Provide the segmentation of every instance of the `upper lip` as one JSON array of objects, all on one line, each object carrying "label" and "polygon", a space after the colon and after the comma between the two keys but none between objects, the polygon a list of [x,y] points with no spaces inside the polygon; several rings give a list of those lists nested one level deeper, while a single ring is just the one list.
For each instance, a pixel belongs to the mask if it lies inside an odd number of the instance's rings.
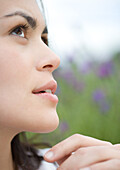
[{"label": "upper lip", "polygon": [[52,93],[53,94],[54,94],[57,88],[57,82],[54,80],[52,80],[50,81],[44,85],[40,87],[33,90],[32,93],[34,93],[34,94],[38,92],[43,91],[50,89]]}]

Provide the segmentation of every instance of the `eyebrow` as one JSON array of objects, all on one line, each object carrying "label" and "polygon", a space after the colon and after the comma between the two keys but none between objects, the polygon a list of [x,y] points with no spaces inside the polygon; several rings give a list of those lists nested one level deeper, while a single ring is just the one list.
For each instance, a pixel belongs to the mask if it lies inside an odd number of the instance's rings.
[{"label": "eyebrow", "polygon": [[25,20],[26,18],[26,20],[31,27],[31,28],[35,29],[37,24],[36,20],[30,16],[29,16],[26,14],[20,11],[15,12],[10,14],[8,14],[2,17],[9,17],[16,16],[20,16],[24,18]]},{"label": "eyebrow", "polygon": [[[32,17],[28,15],[23,12],[19,11],[16,11],[16,12],[9,14],[8,14],[2,17],[9,17],[16,16],[20,16],[24,18],[26,20],[33,30],[36,29],[37,25],[37,20]],[[49,33],[48,32],[47,26],[46,25],[42,33],[43,34]]]}]

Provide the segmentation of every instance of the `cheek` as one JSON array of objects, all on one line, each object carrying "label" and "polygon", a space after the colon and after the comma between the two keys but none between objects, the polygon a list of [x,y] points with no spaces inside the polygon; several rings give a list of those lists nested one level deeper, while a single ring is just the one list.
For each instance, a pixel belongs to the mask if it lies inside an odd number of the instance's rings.
[{"label": "cheek", "polygon": [[24,56],[20,50],[15,50],[15,46],[14,48],[7,47],[5,48],[0,48],[0,87],[6,87],[8,88],[12,86],[12,87],[17,84],[18,84],[23,81],[24,84],[25,79],[30,75],[30,71],[32,68],[32,61],[26,57],[25,59],[25,53]]},{"label": "cheek", "polygon": [[27,81],[29,84],[28,80],[29,80],[32,68],[32,61],[31,61],[24,57],[26,56],[21,55],[21,52],[14,49],[15,48],[0,46],[0,114],[1,112],[0,117],[1,121],[3,117],[3,120],[6,116],[7,120],[11,114],[8,114],[8,111],[14,112],[17,108],[18,110],[18,105],[21,106],[21,102],[24,98],[25,94],[25,87],[27,90],[26,83]]},{"label": "cheek", "polygon": [[51,75],[46,72],[37,73],[34,66],[36,62],[34,55],[28,50],[23,51],[16,48],[15,49],[10,47],[5,48],[0,46],[0,125],[9,127],[24,131],[42,132],[46,132],[53,131],[57,126],[59,121],[58,118],[56,111],[56,104],[54,104],[48,101],[43,101],[41,98],[40,100],[35,96],[31,93],[33,89],[34,88],[39,85],[44,84],[44,80],[49,79],[47,80],[51,79]]}]

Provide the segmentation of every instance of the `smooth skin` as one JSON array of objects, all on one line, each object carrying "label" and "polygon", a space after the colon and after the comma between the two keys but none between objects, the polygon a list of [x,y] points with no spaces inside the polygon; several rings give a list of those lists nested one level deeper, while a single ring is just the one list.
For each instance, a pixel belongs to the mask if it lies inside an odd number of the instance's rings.
[{"label": "smooth skin", "polygon": [[44,159],[49,162],[52,162],[57,161],[60,166],[59,166],[58,170],[120,170],[120,146],[119,144],[115,145],[112,145],[111,143],[104,141],[99,140],[89,137],[78,134],[76,134],[72,136],[59,143],[52,148],[45,154]]},{"label": "smooth skin", "polygon": [[[23,131],[27,131],[43,133],[43,132],[47,133],[53,131],[58,125],[59,121],[58,116],[56,110],[57,103],[51,101],[47,99],[33,94],[32,91],[43,86],[49,82],[54,81],[52,73],[59,65],[60,61],[59,57],[54,54],[48,47],[42,39],[47,39],[47,34],[43,34],[46,25],[37,3],[36,0],[0,0],[0,170],[13,170],[13,166],[11,152],[11,141],[14,136],[18,133]],[[17,14],[24,13],[24,16],[28,16],[32,18],[32,20],[36,22],[36,26],[31,20],[30,25],[24,17]]]},{"label": "smooth skin", "polygon": [[[59,57],[54,54],[48,47],[43,40],[43,37],[47,39],[47,35],[42,34],[46,26],[38,5],[35,0],[0,0],[0,169],[5,170],[14,170],[11,152],[11,141],[16,134],[23,131],[28,131],[42,133],[47,133],[53,131],[58,126],[59,120],[56,111],[57,103],[47,99],[35,95],[31,92],[35,89],[43,86],[50,81],[54,81],[52,73],[59,65],[60,61]],[[119,145],[113,145],[108,142],[101,141],[88,137],[76,134],[72,136],[53,147],[50,151],[51,151],[48,158],[45,154],[45,160],[49,162],[57,161],[61,166],[57,169],[70,170],[75,170],[87,167],[89,167],[94,170],[101,169],[120,169],[120,154]],[[21,13],[31,17],[33,22],[30,24],[23,16],[17,15]],[[34,23],[34,22],[36,22],[36,27]]]}]

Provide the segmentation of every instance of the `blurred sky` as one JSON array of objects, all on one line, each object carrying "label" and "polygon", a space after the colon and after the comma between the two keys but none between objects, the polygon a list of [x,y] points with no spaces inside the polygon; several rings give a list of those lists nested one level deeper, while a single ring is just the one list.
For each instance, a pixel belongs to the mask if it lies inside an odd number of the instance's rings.
[{"label": "blurred sky", "polygon": [[105,60],[111,56],[113,52],[120,50],[120,0],[43,0],[45,5],[48,26],[50,35],[49,34],[50,43],[55,51],[59,55],[64,59],[66,55],[74,54],[77,50],[78,54],[80,52],[83,57],[82,60],[89,60],[94,59],[101,60]]}]

